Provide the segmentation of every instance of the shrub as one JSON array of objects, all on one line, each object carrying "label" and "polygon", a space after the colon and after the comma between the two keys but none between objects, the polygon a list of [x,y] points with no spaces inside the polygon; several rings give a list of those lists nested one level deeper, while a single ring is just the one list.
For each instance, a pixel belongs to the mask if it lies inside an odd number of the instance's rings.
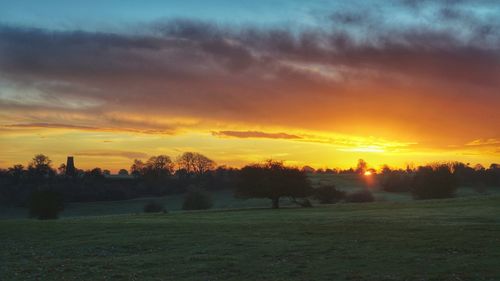
[{"label": "shrub", "polygon": [[455,176],[451,172],[449,166],[445,165],[440,165],[436,166],[431,166],[419,167],[412,180],[411,187],[412,194],[415,199],[449,198],[453,197],[458,186]]},{"label": "shrub", "polygon": [[31,195],[29,203],[29,213],[30,217],[35,218],[42,220],[51,219],[57,219],[60,212],[64,210],[64,206],[63,197],[60,193],[52,191],[45,190],[43,191],[34,191]]},{"label": "shrub", "polygon": [[182,208],[185,210],[199,210],[210,209],[213,205],[212,199],[210,195],[206,192],[200,189],[192,189],[185,195],[183,204]]},{"label": "shrub", "polygon": [[357,203],[374,202],[375,200],[374,196],[373,195],[370,191],[366,190],[362,190],[364,191],[360,191],[348,194],[345,198],[345,201],[349,203]]},{"label": "shrub", "polygon": [[334,185],[329,185],[325,186],[321,186],[315,189],[314,192],[314,198],[317,200],[322,204],[328,204],[335,203],[341,200],[345,197],[345,193],[346,192],[337,190]]},{"label": "shrub", "polygon": [[153,201],[151,201],[144,205],[144,212],[147,213],[152,213],[165,212],[165,208],[164,207],[161,203]]}]

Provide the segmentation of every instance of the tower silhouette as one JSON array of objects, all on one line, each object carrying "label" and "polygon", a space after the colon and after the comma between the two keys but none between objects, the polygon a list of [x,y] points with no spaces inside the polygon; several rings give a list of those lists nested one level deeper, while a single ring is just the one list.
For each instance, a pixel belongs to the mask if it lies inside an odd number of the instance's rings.
[{"label": "tower silhouette", "polygon": [[67,158],[66,171],[66,175],[69,176],[74,176],[76,172],[76,170],[74,164],[74,160],[73,156],[68,156]]}]

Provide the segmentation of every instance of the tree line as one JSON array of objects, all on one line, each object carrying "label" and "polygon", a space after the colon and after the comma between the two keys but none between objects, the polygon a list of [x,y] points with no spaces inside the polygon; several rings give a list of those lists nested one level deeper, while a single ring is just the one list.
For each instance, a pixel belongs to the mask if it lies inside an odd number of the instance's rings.
[{"label": "tree line", "polygon": [[[106,177],[107,172],[99,168],[90,169],[85,171],[77,169],[74,173],[67,173],[63,164],[54,170],[51,159],[44,154],[35,155],[26,168],[21,165],[16,165],[0,171],[0,204],[27,206],[43,209],[49,204],[53,213],[60,211],[65,202],[79,202],[121,200],[143,197],[157,197],[172,194],[186,194],[184,209],[204,209],[213,206],[208,194],[213,190],[231,189],[236,197],[247,198],[269,198],[272,208],[280,208],[280,199],[287,198],[292,202],[304,207],[312,206],[310,199],[316,199],[319,203],[354,202],[370,202],[375,200],[373,194],[367,189],[348,194],[331,185],[313,187],[310,180],[310,169],[285,166],[283,162],[270,160],[256,164],[247,165],[240,169],[217,166],[213,160],[199,153],[185,152],[173,160],[167,155],[152,156],[145,161],[135,159],[131,165],[130,172],[124,169],[118,173],[130,177]],[[434,164],[404,169],[392,169],[385,165],[378,174],[365,161],[360,159],[355,169],[337,170],[338,174],[351,174],[361,178],[368,172],[378,183],[381,189],[390,192],[410,192],[415,199],[444,198],[453,197],[459,185],[470,185],[479,190],[484,186],[500,186],[500,166],[494,163],[488,168],[477,166],[473,167],[458,162]],[[155,211],[158,207],[153,203],[146,209]]]},{"label": "tree line", "polygon": [[210,191],[229,188],[236,177],[236,169],[216,165],[214,161],[199,153],[187,152],[172,160],[169,156],[161,155],[151,157],[145,161],[135,159],[130,168],[130,173],[124,169],[120,170],[119,175],[131,175],[131,177],[109,177],[109,172],[98,167],[86,170],[76,169],[75,173],[67,174],[65,165],[61,165],[55,169],[50,158],[42,154],[35,155],[25,168],[20,163],[6,169],[0,169],[0,204],[6,205],[25,206],[29,200],[33,191],[50,189],[61,194],[64,202],[115,201],[143,197],[155,197],[173,194],[185,193],[188,189],[196,187]]}]

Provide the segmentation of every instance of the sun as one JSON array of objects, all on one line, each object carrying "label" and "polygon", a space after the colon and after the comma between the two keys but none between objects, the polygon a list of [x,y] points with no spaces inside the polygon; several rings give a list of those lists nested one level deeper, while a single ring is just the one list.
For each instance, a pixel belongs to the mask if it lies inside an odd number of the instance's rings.
[{"label": "sun", "polygon": [[364,174],[364,176],[371,176],[372,174],[372,172],[370,171],[365,171]]}]

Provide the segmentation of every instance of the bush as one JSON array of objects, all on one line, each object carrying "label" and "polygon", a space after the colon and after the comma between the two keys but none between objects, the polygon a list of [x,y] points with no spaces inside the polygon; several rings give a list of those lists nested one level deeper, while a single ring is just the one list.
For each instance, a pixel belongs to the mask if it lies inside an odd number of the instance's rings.
[{"label": "bush", "polygon": [[152,213],[165,212],[164,206],[160,203],[159,202],[151,201],[144,205],[144,212],[147,213]]},{"label": "bush", "polygon": [[375,200],[374,196],[373,195],[370,191],[366,190],[362,190],[364,191],[360,191],[349,194],[345,197],[345,201],[349,203],[357,203],[374,202]]},{"label": "bush", "polygon": [[44,190],[46,191],[34,191],[31,195],[29,203],[29,213],[30,217],[35,218],[42,220],[51,219],[57,219],[60,212],[64,210],[64,203],[62,194],[52,191]]},{"label": "bush", "polygon": [[317,200],[322,204],[328,204],[335,203],[341,200],[345,197],[345,193],[346,192],[337,190],[334,185],[329,185],[325,186],[321,186],[315,189],[314,192],[314,198]]},{"label": "bush", "polygon": [[414,199],[420,199],[449,198],[454,197],[458,185],[455,176],[451,173],[450,168],[446,165],[440,165],[438,166],[430,166],[420,167],[414,175],[411,185],[411,189]]},{"label": "bush", "polygon": [[210,209],[213,205],[212,199],[210,195],[206,192],[200,189],[192,189],[185,195],[184,199],[183,206],[182,205],[183,210],[199,210]]}]

